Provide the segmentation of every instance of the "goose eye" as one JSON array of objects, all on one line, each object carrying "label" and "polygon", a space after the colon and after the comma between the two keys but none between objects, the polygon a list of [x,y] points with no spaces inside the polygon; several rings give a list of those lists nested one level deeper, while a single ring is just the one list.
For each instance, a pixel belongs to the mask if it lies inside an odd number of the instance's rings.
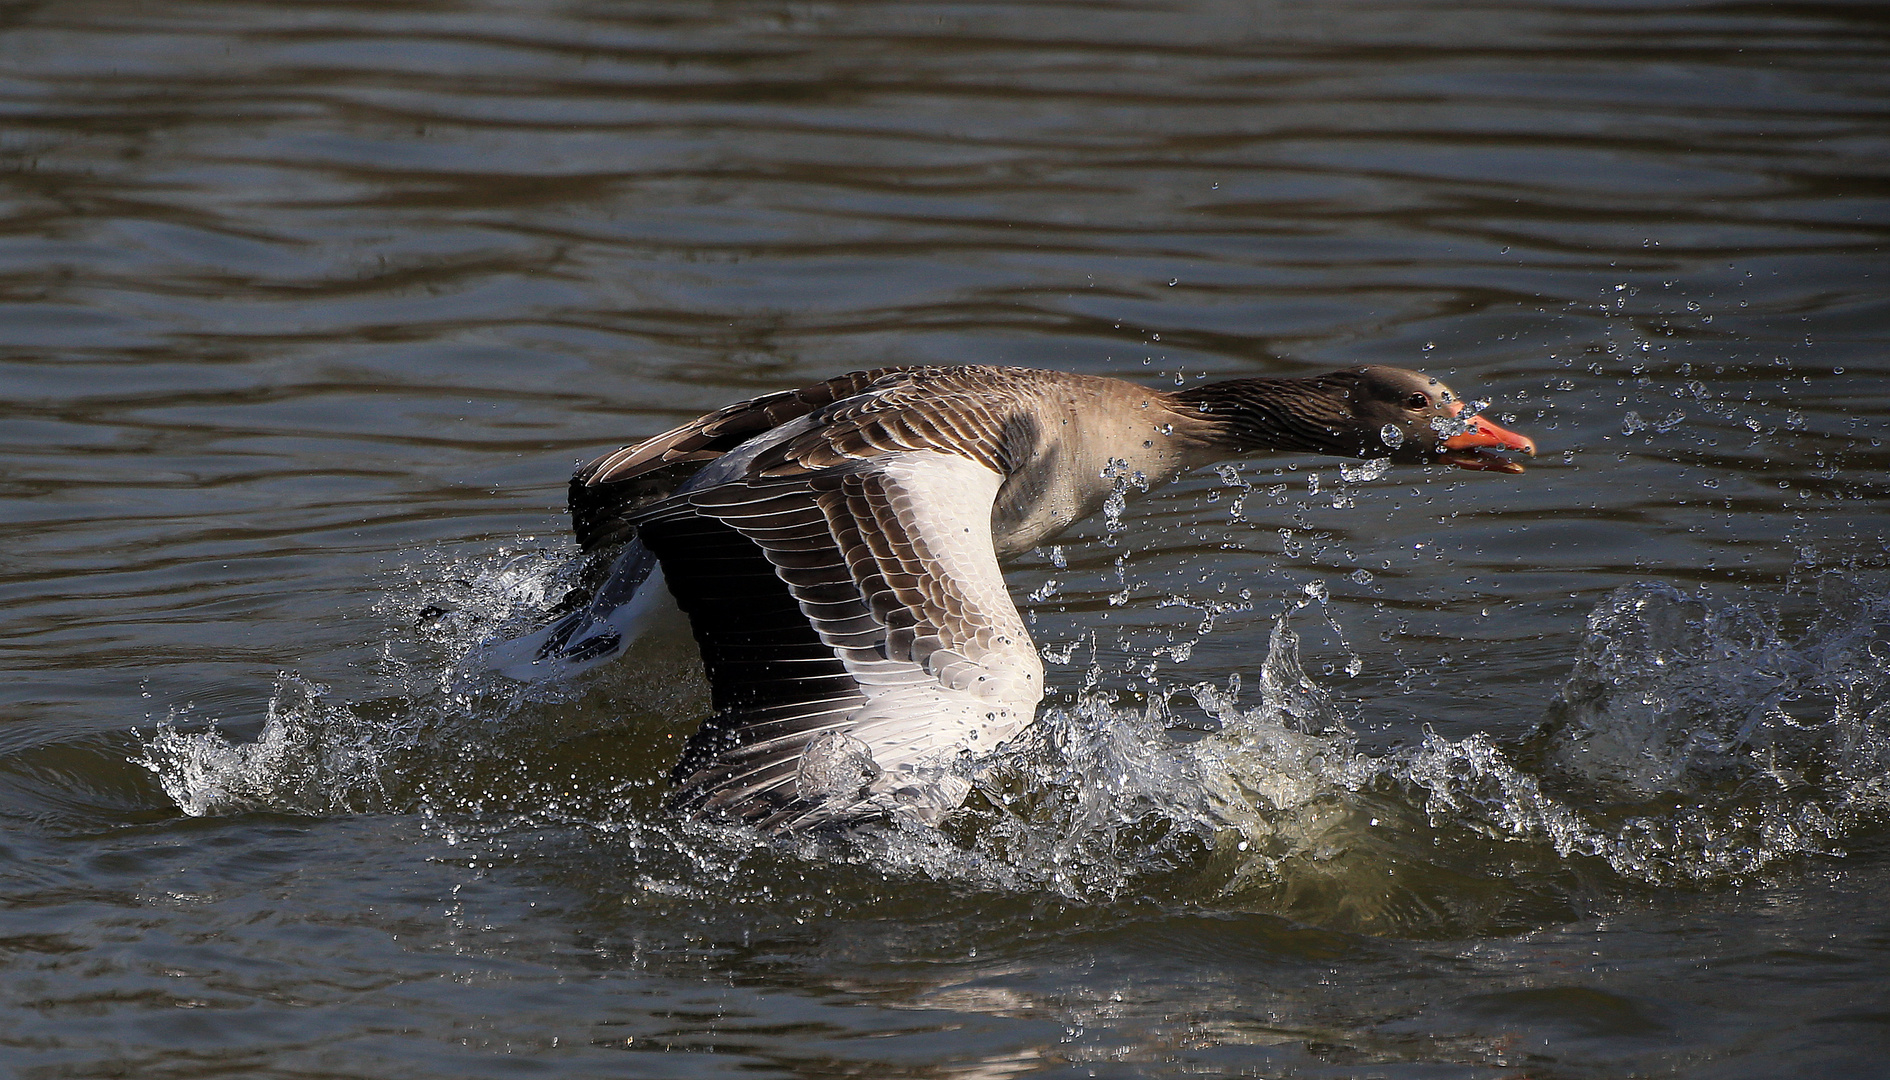
[{"label": "goose eye", "polygon": [[1430,406],[1431,402],[1429,396],[1425,393],[1421,391],[1414,391],[1409,396],[1406,403],[1413,408],[1425,408]]}]

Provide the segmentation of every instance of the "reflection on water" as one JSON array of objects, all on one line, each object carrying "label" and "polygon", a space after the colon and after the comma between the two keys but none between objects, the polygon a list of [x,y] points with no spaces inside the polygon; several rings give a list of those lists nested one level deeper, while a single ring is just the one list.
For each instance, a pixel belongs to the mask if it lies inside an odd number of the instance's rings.
[{"label": "reflection on water", "polygon": [[[1586,1076],[1855,1071],[1882,1027],[1885,721],[1884,77],[1889,23],[1874,5],[1066,3],[131,3],[75,0],[0,9],[0,613],[2,1053],[43,1074],[486,1075],[507,1054],[558,1075],[1408,1074]],[[885,362],[1008,362],[1174,382],[1385,361],[1444,374],[1544,448],[1522,477],[1342,473],[1333,462],[1266,460],[1188,479],[1019,563],[1011,580],[1054,678],[1045,720],[942,831],[785,846],[677,826],[660,815],[661,777],[705,696],[684,655],[651,649],[587,680],[520,687],[459,663],[484,638],[529,625],[569,584],[561,483],[570,463],[740,397]]]}]

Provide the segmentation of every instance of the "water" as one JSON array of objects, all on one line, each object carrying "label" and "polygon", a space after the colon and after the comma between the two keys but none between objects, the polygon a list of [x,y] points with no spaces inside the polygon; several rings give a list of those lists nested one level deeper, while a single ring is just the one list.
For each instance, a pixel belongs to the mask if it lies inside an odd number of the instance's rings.
[{"label": "water", "polygon": [[[1844,1077],[1877,1075],[1890,1009],[1890,636],[1884,272],[1889,25],[1876,5],[597,3],[62,3],[0,10],[0,447],[0,613],[0,1060],[18,1076],[789,1076]],[[1178,382],[1382,362],[1432,370],[1543,448],[1520,477],[1261,458],[1139,496],[1016,566],[1010,581],[1052,670],[1044,718],[943,827],[774,844],[665,818],[661,779],[707,697],[679,647],[652,647],[587,680],[522,688],[478,669],[480,643],[533,623],[575,573],[560,503],[570,464],[737,398],[881,363],[977,360]]]}]

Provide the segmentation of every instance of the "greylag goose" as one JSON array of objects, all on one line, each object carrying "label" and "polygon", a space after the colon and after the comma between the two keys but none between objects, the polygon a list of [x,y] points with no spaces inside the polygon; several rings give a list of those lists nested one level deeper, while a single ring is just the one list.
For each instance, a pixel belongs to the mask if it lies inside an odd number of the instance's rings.
[{"label": "greylag goose", "polygon": [[1434,377],[1374,365],[1306,378],[1243,378],[1166,392],[1111,378],[1002,367],[907,367],[861,371],[731,405],[581,466],[571,481],[569,503],[579,544],[588,552],[619,547],[608,576],[583,605],[529,640],[535,662],[580,662],[620,651],[629,625],[669,593],[687,616],[709,677],[713,707],[672,773],[672,804],[686,815],[738,820],[773,833],[903,814],[930,821],[957,807],[969,791],[968,766],[1031,722],[1044,691],[1042,663],[1006,587],[999,562],[1043,543],[1101,508],[1131,475],[1142,489],[1206,464],[1264,451],[1308,452],[1515,473],[1523,467],[1494,451],[1535,452],[1532,441],[1464,411],[1464,402]]}]

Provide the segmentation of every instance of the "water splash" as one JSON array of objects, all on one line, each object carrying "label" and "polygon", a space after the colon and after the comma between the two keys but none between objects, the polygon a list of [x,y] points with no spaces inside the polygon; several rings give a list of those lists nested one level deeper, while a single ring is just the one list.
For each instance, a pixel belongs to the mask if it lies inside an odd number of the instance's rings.
[{"label": "water splash", "polygon": [[1127,529],[1124,514],[1131,489],[1146,493],[1150,487],[1150,479],[1140,470],[1134,469],[1123,459],[1111,459],[1099,473],[1100,477],[1111,482],[1111,491],[1102,508],[1105,532],[1104,545],[1111,547],[1116,546],[1122,533]]},{"label": "water splash", "polygon": [[1390,458],[1373,458],[1357,464],[1344,463],[1340,464],[1340,473],[1343,480],[1349,483],[1363,483],[1379,479],[1388,472],[1391,464]]},{"label": "water splash", "polygon": [[[281,675],[254,740],[233,739],[218,721],[178,710],[161,722],[131,761],[153,773],[167,796],[189,816],[261,811],[320,814],[505,806],[508,813],[521,802],[501,788],[543,784],[563,799],[573,785],[544,779],[586,741],[630,731],[658,746],[621,754],[651,787],[661,771],[641,767],[652,751],[673,757],[679,734],[670,716],[698,717],[706,712],[707,690],[687,636],[652,645],[585,678],[523,684],[494,673],[478,659],[487,644],[530,628],[576,581],[586,561],[565,551],[502,551],[469,560],[438,553],[396,571],[397,581],[374,610],[386,623],[370,690],[361,700],[337,701],[327,688],[288,674]],[[588,760],[575,771],[597,771]],[[630,782],[613,774],[610,785]]]},{"label": "water splash", "polygon": [[1331,926],[1423,937],[1572,918],[1571,897],[1586,888],[1730,885],[1808,857],[1842,855],[1884,820],[1890,794],[1890,598],[1860,599],[1796,642],[1751,608],[1710,603],[1659,584],[1622,589],[1598,606],[1550,721],[1535,737],[1507,745],[1484,733],[1453,741],[1427,729],[1416,745],[1379,755],[1361,752],[1333,698],[1300,667],[1298,638],[1285,615],[1276,622],[1257,683],[1258,705],[1237,705],[1238,692],[1203,684],[1184,692],[1221,726],[1205,739],[1177,740],[1168,694],[1137,713],[1094,697],[1044,716],[1036,742],[993,768],[957,831],[952,856],[914,853],[937,839],[891,846],[895,862],[996,887],[1051,889],[1090,902],[1139,895],[1280,913]]},{"label": "water splash", "polygon": [[1615,591],[1592,613],[1574,670],[1554,704],[1545,734],[1549,761],[1576,784],[1624,805],[1655,804],[1659,811],[1628,817],[1619,829],[1626,862],[1651,881],[1671,876],[1708,882],[1753,873],[1783,859],[1809,854],[1842,854],[1852,833],[1881,824],[1890,808],[1890,597],[1868,595],[1842,575],[1826,575],[1819,587],[1820,620],[1795,640],[1783,633],[1777,613],[1750,603],[1719,605],[1663,584],[1639,584]]},{"label": "water splash", "polygon": [[564,683],[553,679],[530,685],[489,678],[486,666],[476,662],[477,653],[491,644],[532,630],[574,588],[578,588],[589,560],[559,550],[502,550],[467,561],[439,551],[397,570],[398,580],[373,610],[387,625],[386,647],[398,668],[387,675],[410,675],[433,682],[441,689],[464,696],[507,689],[540,699],[565,693]]},{"label": "water splash", "polygon": [[166,794],[189,816],[212,816],[262,810],[297,814],[320,815],[379,809],[387,803],[388,758],[412,736],[398,724],[370,724],[345,704],[329,701],[327,688],[283,672],[269,702],[261,731],[253,742],[235,742],[215,726],[189,732],[179,727],[188,714],[175,712],[161,723],[132,762],[154,773]]},{"label": "water splash", "polygon": [[675,850],[675,866],[740,868],[744,851],[786,850],[803,860],[857,862],[982,888],[1053,893],[1083,903],[1132,899],[1273,912],[1328,926],[1422,937],[1571,918],[1571,896],[1632,882],[1660,887],[1732,884],[1802,859],[1845,855],[1890,815],[1890,600],[1841,575],[1826,575],[1815,622],[1795,638],[1762,606],[1718,603],[1658,583],[1622,588],[1595,608],[1569,675],[1536,734],[1508,742],[1483,734],[1453,741],[1425,728],[1413,745],[1376,754],[1360,749],[1341,702],[1302,669],[1294,616],[1324,599],[1315,582],[1275,623],[1258,670],[1190,687],[1158,686],[1139,707],[1125,707],[1094,678],[1071,706],[1045,709],[1039,723],[981,766],[965,809],[934,827],[905,821],[844,836],[768,840],[741,829],[676,825],[659,812],[661,773],[701,706],[605,675],[551,698],[468,688],[454,661],[555,590],[556,560],[520,564],[511,556],[438,575],[388,601],[412,640],[387,652],[384,698],[364,705],[336,702],[322,688],[285,675],[254,742],[235,742],[216,729],[187,731],[183,716],[161,726],[137,759],[187,814],[272,810],[314,814],[417,809],[476,836],[465,820],[556,822],[592,831],[629,830]]}]

